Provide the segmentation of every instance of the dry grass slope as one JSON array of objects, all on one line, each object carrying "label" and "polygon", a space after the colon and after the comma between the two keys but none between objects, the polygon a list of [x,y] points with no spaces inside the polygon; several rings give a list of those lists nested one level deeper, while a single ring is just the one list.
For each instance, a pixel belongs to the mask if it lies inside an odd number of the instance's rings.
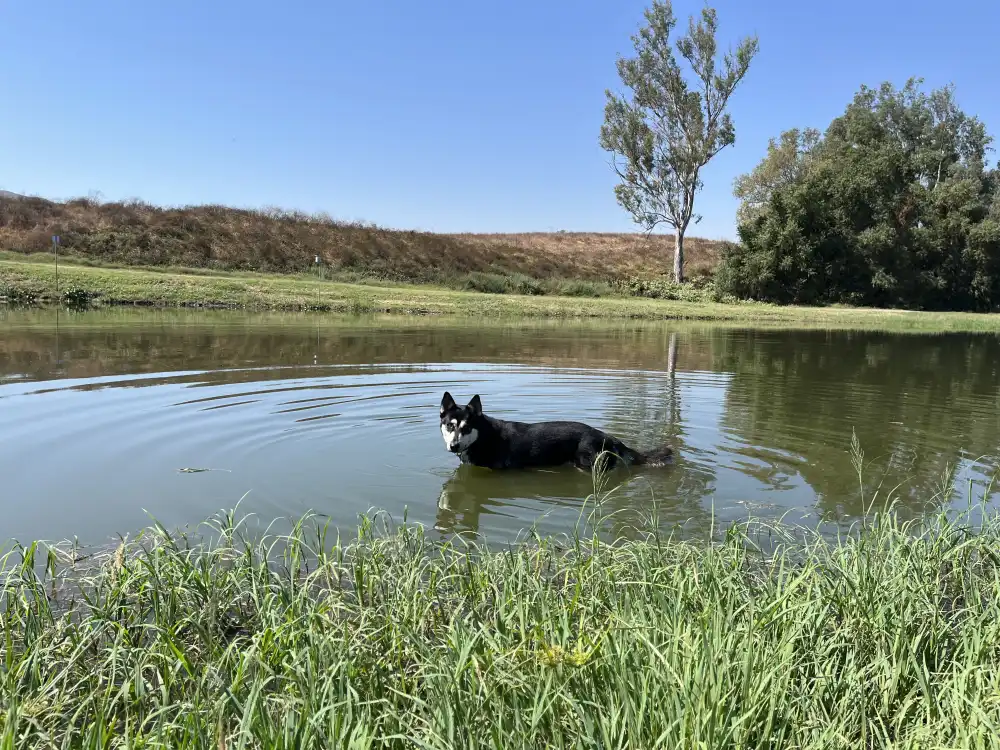
[{"label": "dry grass slope", "polygon": [[[0,196],[0,250],[33,253],[49,250],[52,234],[60,235],[65,253],[112,265],[165,266],[287,273],[309,269],[318,255],[329,269],[396,281],[436,282],[471,273],[523,274],[538,279],[568,279],[611,281],[633,277],[655,277],[671,272],[673,236],[560,232],[498,235],[444,234],[383,229],[372,225],[336,221],[329,217],[275,209],[251,210],[212,205],[164,208],[137,201],[104,203],[84,198],[59,203],[36,197]],[[717,261],[720,243],[691,238],[686,245],[689,275],[708,275]]]}]

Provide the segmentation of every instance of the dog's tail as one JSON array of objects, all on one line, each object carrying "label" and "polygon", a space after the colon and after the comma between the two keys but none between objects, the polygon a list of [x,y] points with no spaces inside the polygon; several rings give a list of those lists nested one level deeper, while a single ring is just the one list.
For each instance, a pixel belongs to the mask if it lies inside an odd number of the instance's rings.
[{"label": "dog's tail", "polygon": [[635,450],[636,456],[634,463],[636,465],[642,465],[656,468],[664,466],[668,464],[673,455],[673,449],[669,446],[664,446],[648,453],[642,453]]}]

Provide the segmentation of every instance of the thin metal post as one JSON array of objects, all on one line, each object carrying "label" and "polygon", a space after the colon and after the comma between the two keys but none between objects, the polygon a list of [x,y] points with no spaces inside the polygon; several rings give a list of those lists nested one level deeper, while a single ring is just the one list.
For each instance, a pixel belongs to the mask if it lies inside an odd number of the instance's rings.
[{"label": "thin metal post", "polygon": [[59,277],[59,269],[58,262],[59,258],[58,253],[58,249],[60,242],[60,238],[57,234],[52,236],[53,249],[55,260],[55,275],[57,299],[57,302],[60,296]]}]

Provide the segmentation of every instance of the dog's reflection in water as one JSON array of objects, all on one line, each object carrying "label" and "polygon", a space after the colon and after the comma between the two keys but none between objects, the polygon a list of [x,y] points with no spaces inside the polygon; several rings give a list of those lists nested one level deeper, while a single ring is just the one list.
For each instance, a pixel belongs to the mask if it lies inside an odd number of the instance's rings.
[{"label": "dog's reflection in water", "polygon": [[534,518],[543,513],[560,507],[579,512],[583,499],[594,493],[594,480],[591,474],[570,466],[551,469],[531,469],[507,471],[495,471],[462,464],[445,483],[440,493],[435,527],[438,531],[448,534],[477,535],[480,531],[481,517],[491,515],[506,516],[515,530],[530,527]]}]

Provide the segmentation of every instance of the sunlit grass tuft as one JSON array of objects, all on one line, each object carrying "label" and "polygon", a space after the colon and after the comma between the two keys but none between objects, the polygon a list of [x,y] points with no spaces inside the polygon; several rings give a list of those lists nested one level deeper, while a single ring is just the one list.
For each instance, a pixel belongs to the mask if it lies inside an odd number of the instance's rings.
[{"label": "sunlit grass tuft", "polygon": [[[193,537],[155,526],[89,558],[79,548],[30,545],[7,555],[0,631],[0,747],[325,748],[341,747],[524,748],[554,747],[727,748],[988,747],[1000,729],[1000,521],[978,510],[903,523],[888,508],[839,540],[776,525],[743,524],[712,540],[680,541],[659,530],[655,517],[632,540],[606,544],[596,533],[529,541],[507,548],[441,543],[413,524],[396,527],[384,514],[362,519],[355,537],[342,541],[316,516],[305,516],[286,533],[254,532],[247,519],[224,513]],[[596,497],[605,494],[607,478],[595,479]],[[758,546],[762,531],[775,545]]]}]

